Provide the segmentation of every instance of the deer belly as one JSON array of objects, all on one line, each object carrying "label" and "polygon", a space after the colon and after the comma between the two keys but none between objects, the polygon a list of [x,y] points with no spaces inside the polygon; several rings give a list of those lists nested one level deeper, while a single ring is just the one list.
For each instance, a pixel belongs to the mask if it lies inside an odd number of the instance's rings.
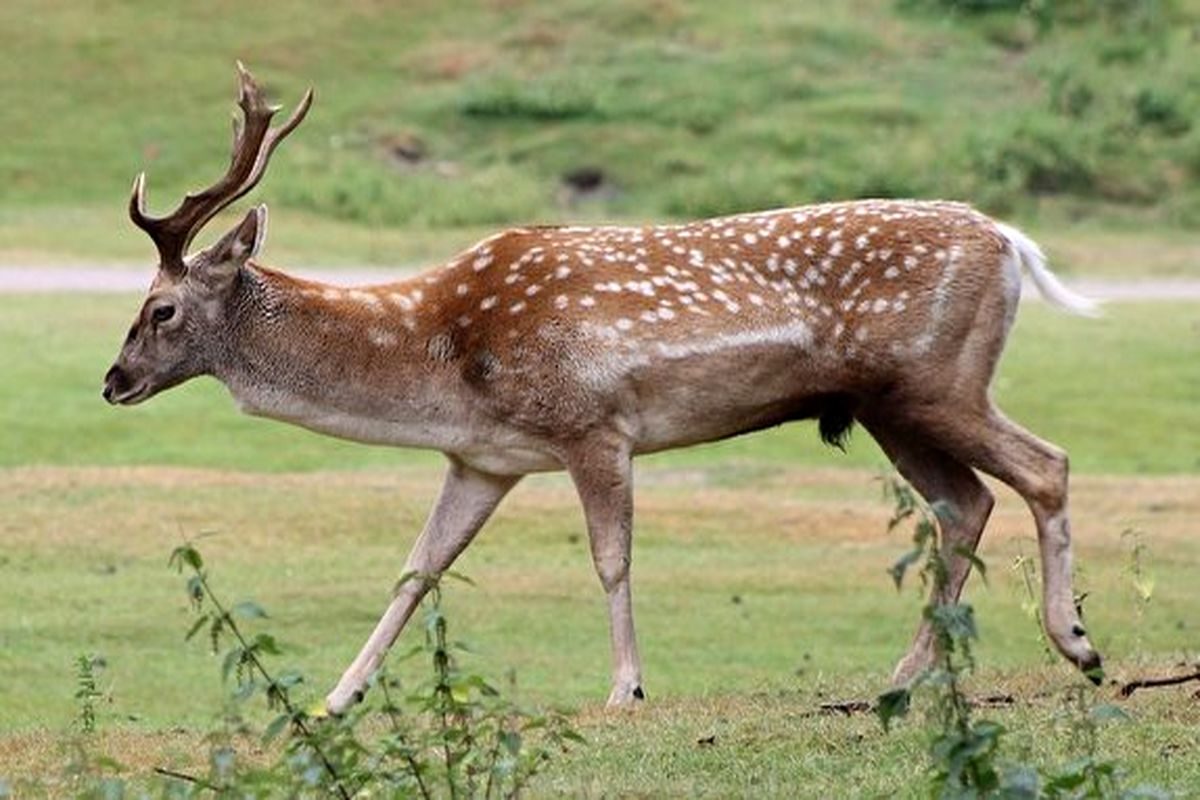
[{"label": "deer belly", "polygon": [[638,377],[636,383],[638,431],[635,446],[636,452],[650,452],[720,439],[812,415],[812,401],[821,395],[823,389],[805,374],[804,359],[793,351],[785,354],[742,354],[681,360],[658,365]]}]

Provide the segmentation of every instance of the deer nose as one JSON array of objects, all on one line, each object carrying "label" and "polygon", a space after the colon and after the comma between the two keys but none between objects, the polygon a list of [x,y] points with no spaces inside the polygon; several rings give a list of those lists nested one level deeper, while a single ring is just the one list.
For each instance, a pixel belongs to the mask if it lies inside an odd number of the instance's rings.
[{"label": "deer nose", "polygon": [[114,403],[114,398],[123,390],[127,383],[127,379],[120,367],[114,364],[105,375],[102,395],[105,400],[110,403]]}]

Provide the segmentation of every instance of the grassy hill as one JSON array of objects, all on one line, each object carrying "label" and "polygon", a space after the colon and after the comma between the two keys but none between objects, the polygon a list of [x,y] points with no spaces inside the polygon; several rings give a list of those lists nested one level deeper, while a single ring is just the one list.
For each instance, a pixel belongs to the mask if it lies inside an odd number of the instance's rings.
[{"label": "grassy hill", "polygon": [[309,83],[318,90],[315,112],[282,150],[257,196],[290,213],[274,217],[309,260],[402,261],[436,252],[444,238],[465,241],[483,230],[513,221],[690,217],[854,196],[938,196],[968,199],[987,210],[1042,227],[1186,230],[1200,223],[1200,129],[1192,127],[1200,102],[1200,82],[1192,68],[1200,2],[1159,0],[1040,3],[1021,0],[854,0],[838,3],[685,3],[680,0],[420,2],[246,4],[64,3],[13,0],[0,6],[0,130],[0,261],[81,257],[143,258],[149,249],[124,218],[123,203],[134,172],[149,169],[151,208],[168,208],[184,190],[212,180],[226,162],[236,57],[246,61],[280,103],[293,103]]}]

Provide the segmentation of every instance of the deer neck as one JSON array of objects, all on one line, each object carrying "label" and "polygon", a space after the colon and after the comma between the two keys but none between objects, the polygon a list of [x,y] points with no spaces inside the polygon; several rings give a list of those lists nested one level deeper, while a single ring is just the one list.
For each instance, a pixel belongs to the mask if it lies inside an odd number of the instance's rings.
[{"label": "deer neck", "polygon": [[226,385],[243,411],[296,424],[327,434],[372,443],[452,449],[462,413],[445,390],[449,378],[437,356],[422,315],[423,294],[418,279],[376,287],[348,289],[299,279],[251,264],[243,272],[231,304],[224,349],[215,360],[213,374]]}]

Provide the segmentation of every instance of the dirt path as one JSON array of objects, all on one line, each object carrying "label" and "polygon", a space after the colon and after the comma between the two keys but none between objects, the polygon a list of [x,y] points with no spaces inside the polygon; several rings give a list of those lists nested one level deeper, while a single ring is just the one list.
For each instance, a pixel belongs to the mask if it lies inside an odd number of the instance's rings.
[{"label": "dirt path", "polygon": [[[36,292],[96,292],[109,293],[140,292],[146,288],[153,274],[146,268],[100,267],[29,267],[9,266],[0,268],[0,294]],[[1072,279],[1066,281],[1076,290],[1095,299],[1113,301],[1170,300],[1200,300],[1200,279],[1179,279],[1150,278],[1142,280]],[[394,269],[298,269],[292,271],[297,275],[339,285],[352,285],[388,282],[412,274],[410,268],[398,267]],[[1028,286],[1024,297],[1037,297],[1037,292]]]}]

